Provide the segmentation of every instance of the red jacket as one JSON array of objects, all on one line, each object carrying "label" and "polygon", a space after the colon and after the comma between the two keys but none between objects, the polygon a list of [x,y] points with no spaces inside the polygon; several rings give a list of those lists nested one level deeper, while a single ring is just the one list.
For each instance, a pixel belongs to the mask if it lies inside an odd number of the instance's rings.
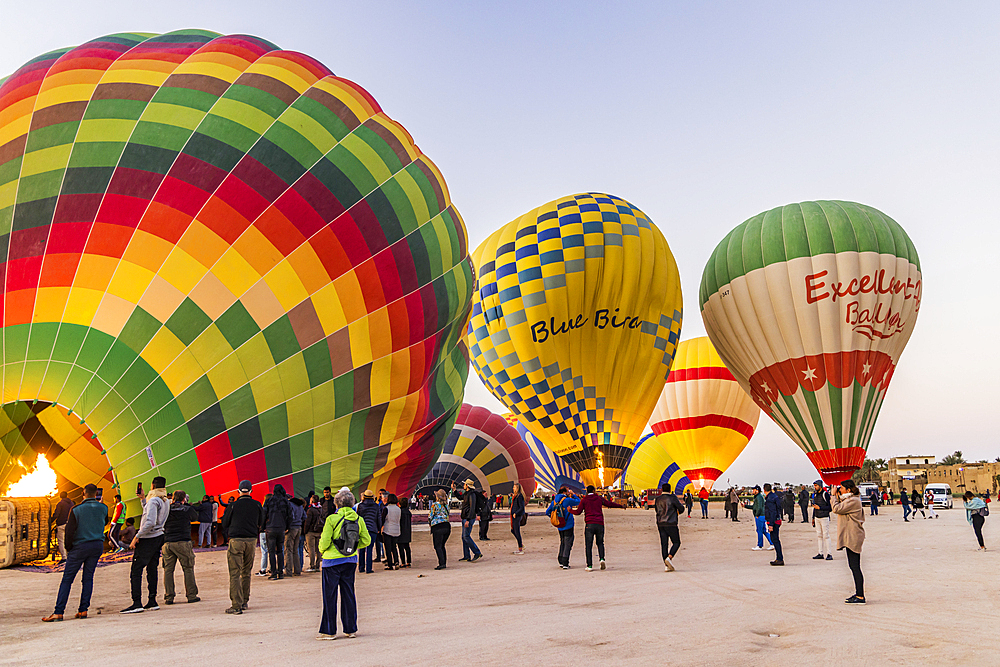
[{"label": "red jacket", "polygon": [[586,524],[597,524],[604,525],[603,507],[619,508],[623,508],[623,506],[616,504],[597,494],[593,493],[582,497],[578,506],[569,510],[574,515],[584,514]]}]

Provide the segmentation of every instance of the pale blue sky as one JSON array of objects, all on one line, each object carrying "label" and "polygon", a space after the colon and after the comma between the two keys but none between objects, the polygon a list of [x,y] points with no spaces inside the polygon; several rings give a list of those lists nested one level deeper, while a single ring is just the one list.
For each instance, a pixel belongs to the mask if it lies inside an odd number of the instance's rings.
[{"label": "pale blue sky", "polygon": [[[686,307],[683,338],[703,335],[696,291],[707,255],[730,228],[762,210],[804,199],[849,199],[875,206],[904,225],[920,253],[926,283],[921,316],[889,390],[870,448],[870,455],[945,454],[959,448],[974,459],[1000,456],[993,419],[1000,394],[995,341],[1000,333],[994,278],[998,243],[1000,116],[1000,11],[991,5],[968,3],[651,3],[620,8],[607,3],[483,3],[193,2],[34,2],[6,2],[0,17],[0,70],[5,75],[39,53],[121,30],[161,32],[188,27],[257,34],[291,50],[306,52],[368,89],[440,167],[468,227],[472,248],[500,225],[546,201],[574,192],[596,190],[622,195],[647,212],[666,235],[680,266]],[[720,482],[811,481],[817,476],[803,453],[764,416],[754,440]],[[467,388],[467,401],[500,409],[473,374]]]}]

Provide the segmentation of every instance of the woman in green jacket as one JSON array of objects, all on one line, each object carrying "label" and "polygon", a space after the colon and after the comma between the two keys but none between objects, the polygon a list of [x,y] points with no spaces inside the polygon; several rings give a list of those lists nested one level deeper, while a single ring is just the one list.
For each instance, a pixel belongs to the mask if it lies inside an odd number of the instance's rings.
[{"label": "woman in green jacket", "polygon": [[[353,509],[356,497],[345,487],[338,492],[334,499],[337,511],[326,518],[319,544],[319,549],[322,555],[322,582],[323,608],[318,640],[332,640],[336,638],[336,618],[338,590],[341,598],[341,620],[347,638],[356,638],[357,626],[357,602],[354,588],[358,561],[357,552],[371,544],[372,540],[365,523]],[[346,555],[339,550],[336,541],[340,539],[345,524],[350,522],[357,523],[359,535],[358,544],[350,554]]]}]

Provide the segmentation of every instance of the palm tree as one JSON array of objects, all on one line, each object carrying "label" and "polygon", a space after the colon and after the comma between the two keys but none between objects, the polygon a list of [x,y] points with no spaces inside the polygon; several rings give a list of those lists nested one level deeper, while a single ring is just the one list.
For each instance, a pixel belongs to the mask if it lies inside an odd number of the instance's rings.
[{"label": "palm tree", "polygon": [[956,450],[954,453],[947,456],[942,459],[942,465],[957,465],[966,463],[961,450]]}]

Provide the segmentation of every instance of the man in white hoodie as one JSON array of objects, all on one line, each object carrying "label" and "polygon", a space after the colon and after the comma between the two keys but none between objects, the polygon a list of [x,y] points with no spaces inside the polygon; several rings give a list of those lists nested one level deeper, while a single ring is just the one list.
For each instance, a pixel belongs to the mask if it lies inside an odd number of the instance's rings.
[{"label": "man in white hoodie", "polygon": [[[164,526],[169,515],[169,503],[166,498],[166,481],[164,477],[158,476],[153,479],[151,490],[143,501],[143,513],[139,529],[131,544],[134,551],[131,569],[131,588],[132,604],[120,613],[133,613],[159,609],[156,601],[159,557],[164,541]],[[143,570],[147,571],[148,601],[144,607],[141,602],[141,583]]]}]

